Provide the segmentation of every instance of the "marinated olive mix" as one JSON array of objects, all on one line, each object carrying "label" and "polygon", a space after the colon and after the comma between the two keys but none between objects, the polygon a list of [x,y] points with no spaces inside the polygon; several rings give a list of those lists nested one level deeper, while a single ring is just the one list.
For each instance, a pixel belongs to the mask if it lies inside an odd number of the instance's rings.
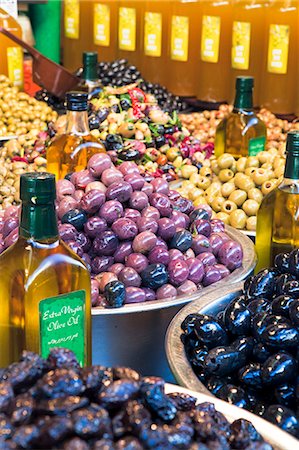
[{"label": "marinated olive mix", "polygon": [[[191,201],[181,197],[177,192],[170,190],[167,182],[159,177],[148,182],[140,174],[137,166],[134,162],[126,161],[116,168],[107,154],[97,154],[90,159],[86,170],[67,175],[66,179],[57,181],[57,210],[60,236],[86,263],[92,275],[92,306],[119,307],[126,303],[133,303],[156,299],[160,300],[173,298],[179,295],[188,295],[223,278],[242,265],[242,247],[224,232],[224,224],[218,220],[211,220],[211,208],[205,207],[195,209]],[[2,236],[0,243],[0,252],[13,243],[17,237],[18,211],[16,207],[12,207],[0,221],[0,232]]]},{"label": "marinated olive mix", "polygon": [[299,438],[299,263],[299,248],[290,253],[280,254],[275,258],[275,267],[264,270],[246,280],[242,294],[231,301],[226,308],[215,317],[202,314],[192,314],[186,317],[181,326],[183,331],[182,338],[187,356],[197,376],[213,394],[222,399],[260,415]]},{"label": "marinated olive mix", "polygon": [[162,378],[152,377],[143,377],[134,370],[124,367],[113,368],[98,366],[80,368],[74,354],[69,349],[52,349],[46,360],[34,353],[24,351],[19,361],[0,371],[0,449],[43,449],[86,450],[139,450],[155,448],[161,450],[188,449],[192,450],[223,449],[272,450],[271,446],[266,443],[251,423],[243,419],[229,423],[223,414],[217,411],[212,403],[197,404],[197,399],[187,394],[173,393],[165,395],[165,383]]}]

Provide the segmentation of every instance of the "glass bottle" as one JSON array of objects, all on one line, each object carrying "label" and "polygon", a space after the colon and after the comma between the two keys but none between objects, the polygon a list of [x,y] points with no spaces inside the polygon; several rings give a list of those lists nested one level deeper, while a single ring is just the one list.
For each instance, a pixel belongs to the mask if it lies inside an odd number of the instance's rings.
[{"label": "glass bottle", "polygon": [[97,52],[83,52],[83,71],[81,76],[82,80],[79,86],[79,89],[85,91],[89,94],[89,99],[99,90],[100,86],[100,82],[98,78],[98,72],[97,74],[98,66],[98,56]]},{"label": "glass bottle", "polygon": [[67,174],[85,169],[91,156],[97,153],[104,153],[105,149],[104,145],[91,135],[89,130],[87,108],[88,110],[88,93],[73,91],[66,94],[67,106],[67,119],[66,132],[53,139],[47,150],[47,171],[55,174],[57,180],[64,178]]},{"label": "glass bottle", "polygon": [[40,353],[42,357],[47,357],[50,349],[54,347],[65,347],[74,351],[81,365],[88,365],[91,361],[91,330],[90,273],[80,258],[68,248],[66,244],[59,239],[55,208],[56,192],[54,175],[47,173],[28,173],[21,176],[20,183],[20,194],[22,205],[18,241],[0,255],[0,301],[1,305],[0,328],[0,368],[18,360],[23,349]]},{"label": "glass bottle", "polygon": [[281,184],[264,198],[257,215],[256,248],[258,256],[257,272],[262,269],[272,266],[276,255],[280,253],[289,252],[299,247],[299,131],[294,131],[287,134],[286,161],[284,178]]},{"label": "glass bottle", "polygon": [[233,111],[219,123],[216,130],[215,147],[215,151],[216,157],[227,152],[231,153],[234,157],[249,156],[254,156],[264,150],[266,141],[266,125],[256,115],[253,108],[253,95],[254,77],[236,77],[236,92]]},{"label": "glass bottle", "polygon": [[[19,87],[19,88],[23,87],[23,51],[20,46],[16,44],[10,39],[4,35],[5,34],[0,33],[0,73],[8,76],[15,86]],[[9,15],[4,9],[0,8],[0,27],[2,27],[16,36],[22,39],[22,31],[21,27],[15,18]]]}]

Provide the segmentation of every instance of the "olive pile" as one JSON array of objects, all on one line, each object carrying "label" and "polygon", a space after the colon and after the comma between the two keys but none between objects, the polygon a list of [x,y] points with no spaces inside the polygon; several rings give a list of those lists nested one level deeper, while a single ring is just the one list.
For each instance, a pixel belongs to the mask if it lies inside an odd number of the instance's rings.
[{"label": "olive pile", "polygon": [[271,446],[264,441],[251,422],[241,419],[229,423],[223,414],[217,411],[212,403],[197,404],[197,399],[187,394],[176,393],[166,394],[164,379],[156,377],[143,377],[131,368],[95,366],[80,368],[73,353],[67,349],[58,348],[52,349],[47,359],[43,359],[35,353],[24,351],[19,362],[12,364],[0,372],[0,449],[38,449],[89,450],[142,450],[146,449],[169,450],[229,449],[272,450]]},{"label": "olive pile", "polygon": [[253,232],[256,228],[256,216],[263,197],[273,190],[278,184],[282,178],[284,172],[285,158],[278,153],[276,149],[261,152],[256,156],[242,157],[237,160],[229,153],[225,153],[217,158],[213,157],[204,166],[199,169],[193,165],[184,165],[181,170],[182,177],[186,179],[178,190],[182,195],[193,200],[195,206],[206,203],[211,206],[215,214],[215,217],[238,229],[246,229]]},{"label": "olive pile", "polygon": [[242,294],[231,301],[226,308],[215,317],[209,315],[193,314],[186,317],[181,326],[184,333],[182,337],[187,355],[197,376],[213,394],[222,399],[260,415],[299,438],[299,351],[299,248],[288,254],[278,254],[275,260],[275,267],[264,270],[246,280]]},{"label": "olive pile", "polygon": [[23,135],[32,130],[41,131],[47,127],[47,123],[51,121],[55,121],[58,114],[43,102],[38,101],[27,94],[23,92],[19,92],[17,87],[14,87],[9,79],[3,75],[0,75],[0,136],[17,135]]}]

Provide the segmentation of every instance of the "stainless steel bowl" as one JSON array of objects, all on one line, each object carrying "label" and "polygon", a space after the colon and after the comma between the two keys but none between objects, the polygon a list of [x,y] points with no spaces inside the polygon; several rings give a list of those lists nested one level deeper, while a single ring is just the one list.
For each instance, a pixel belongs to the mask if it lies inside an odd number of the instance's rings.
[{"label": "stainless steel bowl", "polygon": [[186,393],[197,398],[198,403],[207,402],[212,402],[217,410],[225,415],[229,422],[242,418],[250,421],[265,440],[267,442],[276,450],[295,450],[299,448],[299,444],[298,440],[274,425],[255,415],[243,409],[242,409],[216,398],[211,399],[211,397],[204,394],[188,390],[172,384],[166,384],[165,389],[166,393],[171,393],[175,392]]},{"label": "stainless steel bowl", "polygon": [[194,313],[198,313],[215,315],[219,312],[224,309],[226,305],[238,295],[240,294],[243,287],[243,281],[232,286],[228,284],[205,295],[203,299],[195,301],[191,304],[185,306],[172,320],[167,331],[165,345],[166,353],[169,365],[176,380],[180,385],[193,390],[207,394],[214,397],[206,387],[199,380],[194,372],[190,363],[186,356],[184,346],[180,337],[182,333],[181,324],[188,315]]},{"label": "stainless steel bowl", "polygon": [[171,320],[184,304],[196,300],[202,303],[206,296],[218,289],[222,290],[227,284],[231,285],[245,279],[254,269],[256,262],[256,257],[253,244],[247,236],[227,226],[228,235],[240,243],[244,252],[243,266],[222,280],[189,296],[183,296],[170,300],[154,301],[138,304],[127,305],[118,309],[92,308],[92,326],[93,364],[101,364],[110,366],[121,365],[130,366],[145,375],[153,375],[162,376],[168,381],[173,383],[174,379],[168,365],[164,348],[164,341],[167,328]]}]

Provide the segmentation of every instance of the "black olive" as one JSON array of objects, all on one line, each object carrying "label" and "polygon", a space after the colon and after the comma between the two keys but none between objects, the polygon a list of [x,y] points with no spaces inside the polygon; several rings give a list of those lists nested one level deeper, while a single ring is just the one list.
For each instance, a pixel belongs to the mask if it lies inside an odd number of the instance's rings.
[{"label": "black olive", "polygon": [[279,352],[269,357],[262,366],[261,373],[262,380],[265,385],[272,386],[276,386],[290,381],[296,378],[297,370],[297,363],[295,359],[289,354],[284,352]]},{"label": "black olive", "polygon": [[289,270],[290,274],[294,275],[298,280],[299,278],[299,249],[296,249],[292,251],[289,256]]},{"label": "black olive", "polygon": [[271,349],[277,350],[282,349],[291,349],[298,346],[299,342],[299,332],[294,328],[287,323],[277,323],[279,324],[270,325],[265,328],[261,334],[261,340],[265,345]]},{"label": "black olive", "polygon": [[123,110],[127,111],[131,106],[131,102],[130,100],[126,98],[122,98],[120,101],[120,105]]},{"label": "black olive", "polygon": [[276,405],[272,405],[267,408],[263,417],[267,420],[273,423],[285,431],[297,437],[299,436],[299,425],[298,420],[294,412],[290,409],[282,405]]},{"label": "black olive", "polygon": [[215,395],[217,395],[217,391],[226,384],[227,384],[227,377],[224,379],[219,378],[215,376],[211,376],[207,379],[206,386],[211,393]]},{"label": "black olive", "polygon": [[232,384],[227,384],[223,386],[217,391],[217,397],[239,407],[248,409],[250,405],[250,402],[244,390],[243,389]]},{"label": "black olive", "polygon": [[182,231],[177,231],[172,238],[170,242],[170,248],[172,248],[180,250],[181,252],[185,252],[186,251],[191,247],[192,243],[192,235],[189,231],[185,230],[180,230]]},{"label": "black olive", "polygon": [[161,148],[162,146],[166,144],[166,140],[164,136],[165,135],[160,135],[156,137],[155,138],[155,145],[157,149]]},{"label": "black olive", "polygon": [[241,336],[247,335],[249,332],[251,324],[251,314],[249,310],[245,304],[242,296],[233,300],[226,308],[224,314],[224,319],[225,325],[227,329],[232,335]]},{"label": "black olive", "polygon": [[120,160],[125,161],[135,161],[139,159],[140,158],[140,154],[139,151],[133,148],[126,149],[122,148],[124,149],[118,151],[117,154],[117,156]]},{"label": "black olive", "polygon": [[166,134],[170,134],[172,135],[175,131],[174,127],[172,126],[167,127],[165,128],[165,132]]},{"label": "black olive", "polygon": [[253,352],[253,350],[257,344],[253,337],[252,336],[249,336],[245,337],[240,337],[233,341],[231,345],[238,353],[242,353],[242,355],[245,361],[249,360]]},{"label": "black olive", "polygon": [[274,395],[276,399],[277,403],[291,408],[296,406],[296,393],[295,386],[291,384],[285,383],[276,387],[274,391]]},{"label": "black olive", "polygon": [[115,280],[106,284],[104,291],[105,298],[109,306],[114,308],[123,306],[125,302],[125,288],[124,284],[119,281]]},{"label": "black olive", "polygon": [[270,351],[261,343],[257,343],[253,348],[252,357],[253,355],[253,360],[258,362],[260,363],[264,363],[271,355]]},{"label": "black olive", "polygon": [[286,283],[285,288],[285,292],[284,290],[285,295],[287,295],[291,296],[295,298],[299,298],[299,282],[298,280],[294,280]]},{"label": "black olive", "polygon": [[241,383],[245,384],[247,386],[257,389],[261,389],[263,386],[261,376],[261,367],[259,363],[251,363],[239,370],[238,375],[238,377]]},{"label": "black olive", "polygon": [[87,221],[87,216],[84,210],[75,208],[77,209],[72,209],[68,211],[68,212],[64,214],[61,220],[62,223],[68,223],[74,226],[78,231],[82,231],[84,227],[84,225]]},{"label": "black olive", "polygon": [[274,298],[272,302],[272,310],[273,314],[281,315],[287,317],[285,318],[290,318],[289,314],[289,310],[292,303],[296,300],[289,296],[284,295],[280,295],[280,296]]},{"label": "black olive", "polygon": [[150,141],[146,141],[145,144],[147,148],[155,147],[155,144],[153,140],[148,140]]},{"label": "black olive", "polygon": [[289,311],[289,316],[291,320],[292,323],[298,328],[299,328],[299,299],[296,299],[291,303]]},{"label": "black olive", "polygon": [[288,273],[289,271],[289,253],[281,253],[277,255],[276,256],[274,262],[275,265],[281,273]]},{"label": "black olive", "polygon": [[272,305],[267,299],[261,298],[256,298],[258,299],[251,300],[248,302],[247,307],[252,314],[253,315],[263,312],[262,313],[268,312],[266,313],[271,313],[272,309]]},{"label": "black olive", "polygon": [[185,334],[195,336],[194,331],[194,329],[195,323],[199,316],[199,314],[189,314],[184,320],[181,325],[181,329],[183,330]]},{"label": "black olive", "polygon": [[277,277],[275,277],[275,290],[276,296],[278,296],[284,294],[287,282],[294,280],[294,278],[292,275],[288,274],[282,274]]},{"label": "black olive", "polygon": [[189,217],[191,223],[195,221],[196,220],[200,219],[209,220],[209,215],[207,211],[205,209],[197,208],[192,211]]},{"label": "black olive", "polygon": [[121,144],[123,143],[122,138],[120,135],[116,134],[108,134],[106,138],[106,142],[109,144],[121,143]]},{"label": "black olive", "polygon": [[208,355],[204,358],[204,368],[207,373],[212,375],[216,375],[222,377],[233,373],[240,369],[246,363],[246,359],[242,353],[237,351],[234,347],[226,347],[222,346],[220,347],[216,347],[209,351]]},{"label": "black olive", "polygon": [[90,130],[97,129],[98,129],[100,125],[100,121],[98,116],[95,114],[93,114],[89,116],[88,121]]},{"label": "black olive", "polygon": [[228,338],[226,332],[216,320],[212,316],[206,315],[202,315],[200,314],[194,324],[194,331],[199,341],[209,349],[210,349],[219,345],[228,345]]},{"label": "black olive", "polygon": [[71,173],[66,174],[64,178],[69,181],[71,180],[71,176],[73,175],[73,172],[69,172]]},{"label": "black olive", "polygon": [[142,280],[144,286],[155,290],[168,282],[168,275],[165,264],[150,264],[149,266],[140,273]]},{"label": "black olive", "polygon": [[251,279],[246,293],[249,298],[265,297],[271,299],[274,292],[275,286],[275,277],[277,274],[277,269],[273,268],[271,269],[265,269],[261,271]]},{"label": "black olive", "polygon": [[229,439],[231,448],[237,449],[240,448],[248,448],[252,445],[253,447],[255,442],[262,442],[263,440],[262,436],[258,433],[252,423],[244,419],[238,419],[233,422],[230,427],[232,434]]},{"label": "black olive", "polygon": [[191,364],[197,368],[203,369],[203,365],[205,356],[208,354],[208,349],[202,347],[202,344],[199,344],[199,346],[194,347],[189,359],[190,359]]}]

